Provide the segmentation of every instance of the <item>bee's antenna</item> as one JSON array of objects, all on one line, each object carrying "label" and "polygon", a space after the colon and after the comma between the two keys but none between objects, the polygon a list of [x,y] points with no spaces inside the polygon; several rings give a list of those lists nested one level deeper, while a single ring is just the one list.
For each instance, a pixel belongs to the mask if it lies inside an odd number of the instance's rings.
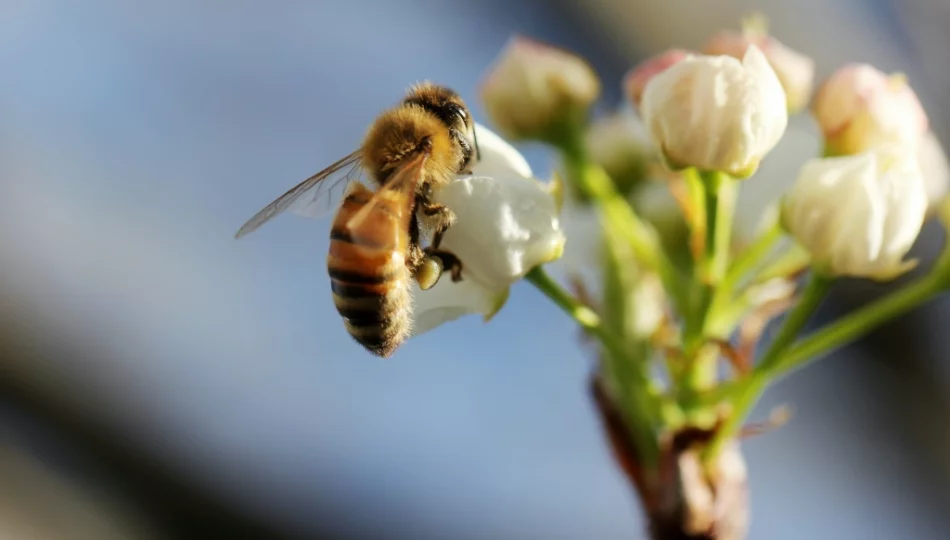
[{"label": "bee's antenna", "polygon": [[474,124],[473,123],[472,130],[473,140],[475,148],[476,154],[476,160],[479,161],[481,160],[479,145],[478,145],[476,129]]}]

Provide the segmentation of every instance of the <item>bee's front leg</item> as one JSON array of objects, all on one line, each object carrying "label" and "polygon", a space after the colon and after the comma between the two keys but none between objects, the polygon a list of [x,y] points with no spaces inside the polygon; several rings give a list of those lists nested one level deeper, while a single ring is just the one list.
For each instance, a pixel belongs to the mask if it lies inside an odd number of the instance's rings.
[{"label": "bee's front leg", "polygon": [[456,215],[446,206],[428,201],[424,201],[420,206],[423,214],[433,222],[433,231],[432,248],[439,249],[443,237],[445,233],[456,221]]}]

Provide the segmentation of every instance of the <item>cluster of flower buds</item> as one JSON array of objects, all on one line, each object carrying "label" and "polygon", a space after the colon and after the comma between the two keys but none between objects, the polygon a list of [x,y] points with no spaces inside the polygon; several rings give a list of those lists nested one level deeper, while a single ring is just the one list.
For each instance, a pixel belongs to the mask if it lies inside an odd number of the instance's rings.
[{"label": "cluster of flower buds", "polygon": [[946,193],[948,177],[943,150],[928,128],[928,119],[916,95],[902,74],[887,75],[867,64],[851,64],[838,69],[823,84],[814,97],[812,112],[824,137],[825,157],[813,159],[802,167],[796,184],[784,203],[783,222],[794,238],[811,252],[817,264],[825,264],[830,274],[866,277],[881,280],[892,279],[914,266],[903,259],[915,242],[929,210],[934,210]]},{"label": "cluster of flower buds", "polygon": [[[625,456],[662,463],[685,453],[663,442],[702,432],[703,440],[690,442],[701,485],[711,482],[717,449],[733,443],[746,413],[765,384],[795,357],[795,339],[834,276],[892,280],[917,264],[907,257],[928,215],[942,214],[950,222],[950,203],[943,205],[950,183],[950,165],[906,76],[887,75],[864,63],[841,67],[815,89],[815,62],[770,36],[761,18],[751,18],[739,30],[715,33],[700,51],[671,48],[633,67],[622,80],[625,102],[609,114],[592,119],[591,108],[600,95],[601,82],[586,60],[564,50],[519,37],[511,39],[487,74],[480,91],[486,112],[501,135],[476,125],[480,156],[471,175],[462,175],[434,195],[434,201],[452,209],[458,217],[441,244],[464,262],[461,281],[444,279],[414,296],[414,334],[472,312],[491,318],[506,301],[511,284],[527,278],[599,342],[601,398],[623,413]],[[751,183],[789,128],[791,116],[811,114],[820,131],[821,145],[795,145],[810,153],[797,171],[779,167],[792,181],[788,190],[777,187],[769,221],[742,247],[733,239],[737,192]],[[804,349],[815,355],[874,324],[950,286],[950,248],[944,263],[933,267],[948,274],[905,299],[884,304],[869,315],[846,320]],[[560,155],[562,168],[552,182],[538,181],[522,155],[501,137],[516,141],[540,141]],[[790,308],[794,311],[757,364],[751,359],[768,320]],[[720,360],[727,359],[745,386],[724,398],[718,393]],[[540,267],[557,260],[566,271],[573,294]],[[736,492],[744,492],[745,473],[736,476]],[[799,288],[798,277],[811,268],[807,285]],[[667,378],[654,377],[655,368],[666,370]],[[644,497],[656,486],[639,486]]]}]

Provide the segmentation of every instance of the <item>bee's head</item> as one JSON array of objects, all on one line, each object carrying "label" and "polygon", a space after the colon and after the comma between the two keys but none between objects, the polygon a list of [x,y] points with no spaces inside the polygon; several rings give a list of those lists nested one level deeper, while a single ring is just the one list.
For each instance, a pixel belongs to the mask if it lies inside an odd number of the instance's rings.
[{"label": "bee's head", "polygon": [[438,117],[448,128],[457,130],[467,135],[472,134],[474,123],[470,112],[461,97],[454,91],[446,87],[426,82],[412,87],[404,101],[405,104],[415,104]]}]

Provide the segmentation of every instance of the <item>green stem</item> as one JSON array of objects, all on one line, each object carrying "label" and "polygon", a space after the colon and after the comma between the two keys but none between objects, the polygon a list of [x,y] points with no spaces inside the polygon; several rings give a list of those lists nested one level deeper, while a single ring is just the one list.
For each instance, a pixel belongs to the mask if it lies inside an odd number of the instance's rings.
[{"label": "green stem", "polygon": [[793,243],[788,250],[781,254],[771,263],[754,274],[752,278],[752,282],[757,283],[762,283],[778,277],[786,278],[794,274],[805,271],[809,266],[811,262],[811,257],[809,253],[799,245]]},{"label": "green stem", "polygon": [[779,375],[798,368],[828,352],[863,336],[882,325],[926,302],[942,291],[941,282],[936,276],[931,275],[923,278],[859,309],[813,333],[782,354],[773,365],[760,367],[764,377],[772,379]]},{"label": "green stem", "polygon": [[681,312],[688,306],[681,277],[670,259],[663,249],[655,229],[637,215],[627,200],[617,192],[610,178],[602,168],[592,163],[587,153],[585,142],[578,132],[560,141],[559,146],[563,156],[570,182],[588,199],[594,201],[603,213],[604,226],[620,232],[630,244],[639,263],[658,274],[667,293]]},{"label": "green stem", "polygon": [[730,243],[737,190],[736,182],[724,173],[715,171],[701,173],[705,189],[706,223],[706,239],[704,256],[700,264],[702,280],[708,285],[715,286],[719,284],[725,275],[729,259]]},{"label": "green stem", "polygon": [[703,253],[695,269],[693,287],[695,301],[685,329],[686,353],[690,366],[682,383],[682,392],[688,407],[696,394],[716,384],[718,350],[703,351],[707,324],[710,318],[713,300],[726,273],[728,263],[737,184],[726,174],[718,172],[702,172],[700,176],[704,194],[705,238]]},{"label": "green stem", "polygon": [[767,231],[760,236],[740,254],[729,268],[723,281],[723,289],[735,289],[739,282],[750,272],[755,269],[772,250],[777,241],[782,237],[783,229],[777,220]]},{"label": "green stem", "polygon": [[724,339],[733,331],[738,319],[734,316],[746,309],[738,304],[743,304],[741,295],[737,296],[740,283],[746,275],[753,271],[772,250],[775,244],[781,237],[783,233],[781,225],[777,222],[740,253],[740,254],[729,267],[721,283],[714,292],[705,321],[703,332],[704,336]]},{"label": "green stem", "polygon": [[706,456],[710,458],[715,456],[725,443],[735,436],[770,380],[767,374],[780,360],[781,356],[792,343],[820,304],[828,290],[832,281],[829,277],[813,270],[811,278],[805,288],[797,305],[789,314],[776,337],[772,342],[755,371],[750,374],[748,384],[741,390],[733,403],[733,411],[725,422],[717,431],[706,451]]},{"label": "green stem", "polygon": [[529,272],[524,278],[544,294],[588,332],[597,338],[601,343],[610,363],[610,367],[617,377],[618,389],[624,402],[622,408],[636,441],[644,465],[654,464],[659,454],[653,427],[656,423],[658,405],[654,401],[650,392],[650,382],[643,373],[634,366],[622,341],[605,326],[597,313],[577,300],[566,291],[539,266]]},{"label": "green stem", "polygon": [[[950,242],[945,242],[943,249],[927,275],[833,322],[810,335],[785,352],[772,365],[763,365],[759,368],[766,378],[771,378],[802,366],[816,357],[862,336],[891,320],[930,300],[935,296],[950,289]],[[941,207],[940,217],[946,230],[950,230],[950,198]]]}]

